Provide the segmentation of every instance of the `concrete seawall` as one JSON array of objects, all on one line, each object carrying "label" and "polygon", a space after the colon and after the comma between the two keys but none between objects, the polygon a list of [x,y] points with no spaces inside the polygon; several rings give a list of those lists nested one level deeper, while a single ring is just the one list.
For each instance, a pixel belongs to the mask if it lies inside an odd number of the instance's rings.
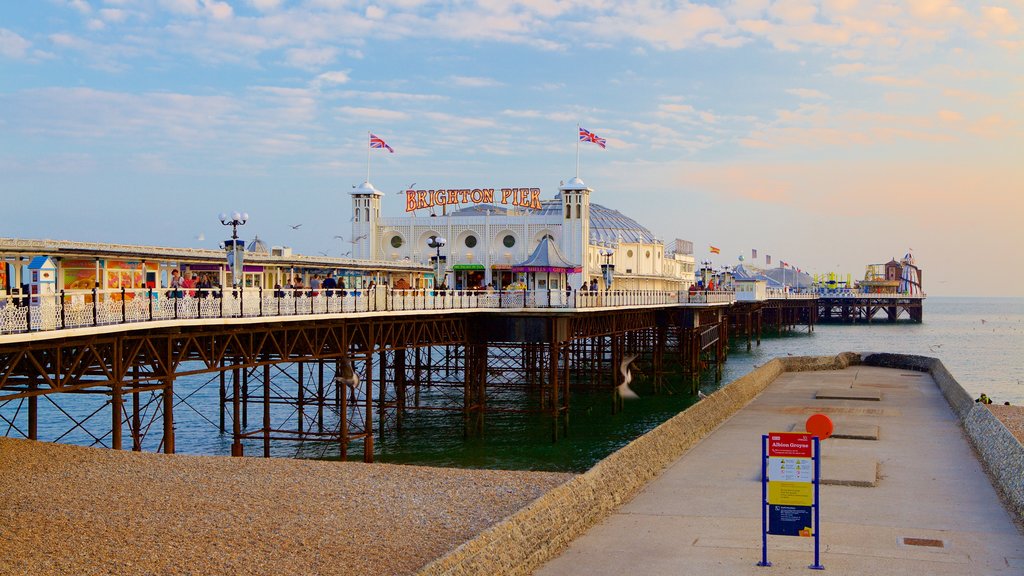
[{"label": "concrete seawall", "polygon": [[1024,447],[997,417],[984,405],[975,402],[938,359],[920,356],[891,354],[865,354],[863,360],[864,365],[923,371],[930,373],[959,420],[964,431],[1005,505],[1019,526],[1024,526]]},{"label": "concrete seawall", "polygon": [[975,403],[938,360],[916,356],[844,353],[834,357],[791,357],[774,359],[726,386],[601,461],[588,471],[555,488],[526,507],[420,570],[423,575],[529,574],[565,549],[569,543],[633,497],[650,481],[702,439],[747,404],[783,373],[820,370],[837,370],[862,363],[870,365],[930,372],[958,417],[1012,514],[1020,521],[1024,500],[1024,488],[1020,479],[1024,470],[1024,448],[986,408]]}]

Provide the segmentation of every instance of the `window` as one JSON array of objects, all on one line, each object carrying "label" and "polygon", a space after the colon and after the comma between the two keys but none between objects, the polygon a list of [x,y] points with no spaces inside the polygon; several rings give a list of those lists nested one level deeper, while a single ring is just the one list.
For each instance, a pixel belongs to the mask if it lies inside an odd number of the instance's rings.
[{"label": "window", "polygon": [[474,235],[470,235],[465,238],[465,246],[468,248],[472,248],[476,246],[477,244],[477,239]]},{"label": "window", "polygon": [[651,256],[651,254],[649,250],[645,252],[645,257],[649,259]]},{"label": "window", "polygon": [[503,239],[503,245],[508,248],[513,248],[516,243],[515,237],[511,234],[507,234]]},{"label": "window", "polygon": [[403,241],[401,237],[397,235],[396,235],[391,238],[390,244],[391,243],[392,248],[399,248],[403,245]]},{"label": "window", "polygon": [[577,204],[576,207],[576,215],[577,219],[582,219],[581,204]]},{"label": "window", "polygon": [[634,254],[632,250],[631,249],[627,251],[627,257],[632,258]]},{"label": "window", "polygon": [[566,204],[565,209],[565,218],[570,220],[571,216],[571,204]]}]

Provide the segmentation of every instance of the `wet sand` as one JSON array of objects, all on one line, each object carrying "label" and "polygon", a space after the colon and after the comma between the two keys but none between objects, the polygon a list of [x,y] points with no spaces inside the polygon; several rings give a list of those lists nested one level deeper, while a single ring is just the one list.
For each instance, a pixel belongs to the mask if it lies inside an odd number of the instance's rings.
[{"label": "wet sand", "polygon": [[357,575],[411,574],[573,476],[561,473],[467,470],[362,463],[148,454],[42,443],[0,437],[0,575],[176,574]]}]

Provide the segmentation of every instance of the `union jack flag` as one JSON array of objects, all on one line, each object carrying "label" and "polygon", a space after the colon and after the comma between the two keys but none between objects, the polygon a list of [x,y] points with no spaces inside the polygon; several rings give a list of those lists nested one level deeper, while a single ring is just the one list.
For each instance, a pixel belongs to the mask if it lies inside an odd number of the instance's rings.
[{"label": "union jack flag", "polygon": [[601,147],[602,149],[606,148],[606,139],[598,137],[597,135],[579,126],[579,140],[583,142],[587,142],[594,143]]},{"label": "union jack flag", "polygon": [[387,149],[390,153],[394,153],[393,148],[386,143],[382,138],[371,133],[370,136],[370,148],[383,149]]}]

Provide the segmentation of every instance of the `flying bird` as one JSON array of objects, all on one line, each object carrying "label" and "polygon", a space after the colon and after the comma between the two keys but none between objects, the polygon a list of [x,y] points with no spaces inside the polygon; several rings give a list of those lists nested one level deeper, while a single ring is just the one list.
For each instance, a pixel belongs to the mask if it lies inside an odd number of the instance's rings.
[{"label": "flying bird", "polygon": [[302,225],[301,222],[300,224],[292,225],[289,226],[294,230],[295,230],[299,229]]},{"label": "flying bird", "polygon": [[416,184],[415,182],[405,188],[405,189],[397,191],[396,194],[403,194],[413,189]]},{"label": "flying bird", "polygon": [[367,237],[368,236],[364,234],[364,235],[357,236],[357,237],[349,241],[353,244],[355,243]]},{"label": "flying bird", "polygon": [[632,379],[631,372],[629,369],[629,365],[638,357],[634,354],[624,358],[620,366],[620,371],[623,376],[623,383],[618,386],[618,392],[621,397],[634,399],[639,397],[635,392],[630,389],[629,385]]}]

